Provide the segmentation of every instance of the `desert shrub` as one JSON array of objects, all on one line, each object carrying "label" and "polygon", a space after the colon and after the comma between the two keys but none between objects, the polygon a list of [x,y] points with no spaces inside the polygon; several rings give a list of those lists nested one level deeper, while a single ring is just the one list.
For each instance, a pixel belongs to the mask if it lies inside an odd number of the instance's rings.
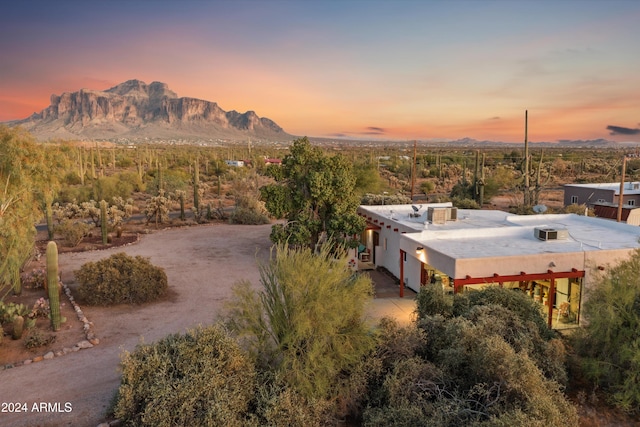
[{"label": "desert shrub", "polygon": [[261,291],[257,291],[247,282],[240,282],[234,286],[234,296],[228,304],[227,323],[242,340],[243,345],[250,350],[258,362],[259,369],[278,373],[292,390],[309,399],[319,399],[330,398],[341,393],[340,384],[351,369],[373,348],[374,340],[364,321],[365,304],[371,299],[372,287],[370,279],[366,276],[354,275],[347,267],[346,259],[336,260],[330,252],[331,244],[326,244],[318,254],[306,248],[291,249],[284,245],[279,245],[271,261],[260,268]]},{"label": "desert shrub", "polygon": [[66,185],[77,185],[81,184],[81,177],[74,171],[70,171],[65,174],[63,181]]},{"label": "desert shrub", "polygon": [[607,269],[606,273],[599,277],[595,285],[588,294],[582,312],[586,321],[572,342],[581,360],[582,368],[586,377],[603,389],[610,397],[611,403],[628,412],[638,413],[640,405],[640,280],[640,250],[636,250],[629,259]]},{"label": "desert shrub", "polygon": [[84,237],[88,234],[92,227],[92,226],[81,221],[73,221],[65,218],[61,223],[54,228],[54,232],[59,235],[67,246],[74,247],[78,246]]},{"label": "desert shrub", "polygon": [[387,205],[410,204],[412,200],[407,196],[400,194],[389,195],[379,194],[370,194],[368,193],[362,196],[361,203],[363,205]]},{"label": "desert shrub", "polygon": [[[167,170],[163,170],[162,175],[162,183],[163,189],[168,194],[173,193],[177,190],[186,190],[190,181],[190,175],[185,171],[173,169],[169,169]],[[146,192],[149,194],[154,195],[158,194],[160,182],[156,169],[153,179],[146,185]]]},{"label": "desert shrub", "polygon": [[524,293],[515,291],[497,286],[490,286],[479,292],[470,292],[465,295],[469,302],[469,306],[484,305],[495,304],[506,308],[515,314],[525,323],[531,322],[536,328],[539,334],[546,339],[550,339],[555,336],[554,332],[549,328],[545,319],[540,310],[540,305]]},{"label": "desert shrub", "polygon": [[63,186],[58,193],[56,200],[62,203],[79,203],[86,202],[90,200],[92,195],[92,190],[90,186]]},{"label": "desert shrub", "polygon": [[54,335],[47,335],[43,334],[40,330],[36,329],[32,329],[26,338],[24,343],[25,347],[29,350],[34,350],[40,347],[46,346],[54,342],[55,342],[56,336]]},{"label": "desert shrub", "polygon": [[[359,389],[362,426],[404,425],[443,426],[473,425],[478,426],[534,426],[557,425],[578,426],[577,411],[563,394],[565,350],[561,341],[539,332],[535,321],[529,320],[528,303],[510,296],[516,292],[495,287],[454,297],[426,289],[418,325],[419,334],[381,324],[377,350],[363,362],[368,368],[357,385],[366,384],[365,391]],[[494,303],[502,300],[507,307]]]},{"label": "desert shrub", "polygon": [[115,197],[120,197],[124,199],[129,198],[134,190],[134,185],[127,181],[119,179],[116,175],[109,177],[101,177],[94,181],[91,194],[93,200],[111,200]]},{"label": "desert shrub", "polygon": [[132,159],[128,157],[122,156],[120,156],[116,161],[116,165],[121,168],[127,168],[132,167],[134,163]]},{"label": "desert shrub", "polygon": [[326,399],[306,398],[286,384],[282,377],[271,373],[262,373],[259,378],[255,399],[252,405],[257,425],[264,426],[326,426],[335,426],[336,422],[332,402]]},{"label": "desert shrub", "polygon": [[452,204],[456,207],[462,209],[480,209],[480,207],[478,203],[474,200],[470,198],[456,197],[452,197],[451,200]]},{"label": "desert shrub", "polygon": [[250,403],[253,398],[257,384],[254,365],[222,327],[217,325],[191,330],[182,335],[170,335],[153,344],[137,346],[133,353],[126,352],[122,359],[122,378],[114,407],[114,415],[126,425],[134,426],[243,426],[253,424],[248,416]]},{"label": "desert shrub", "polygon": [[428,194],[434,191],[435,190],[435,186],[434,182],[430,181],[425,181],[420,184],[420,189],[423,193]]},{"label": "desert shrub", "polygon": [[230,223],[235,224],[256,225],[267,224],[271,223],[268,214],[264,206],[264,203],[247,195],[241,195],[236,197],[236,209],[231,214],[229,219]]},{"label": "desert shrub", "polygon": [[417,304],[417,313],[420,318],[427,316],[431,316],[439,314],[446,317],[450,317],[453,309],[453,297],[446,295],[445,294],[442,286],[436,285],[422,287],[417,297],[416,306]]},{"label": "desert shrub", "polygon": [[95,262],[88,262],[75,272],[75,276],[79,283],[78,296],[86,303],[92,305],[108,305],[124,303],[142,303],[155,300],[165,294],[168,288],[167,277],[163,269],[152,265],[148,259],[140,256],[131,257],[124,253],[117,253],[105,259]]},{"label": "desert shrub", "polygon": [[[145,190],[145,185],[139,175],[135,172],[129,171],[124,172],[120,172],[114,176],[121,182],[130,185],[135,192],[140,192]],[[121,195],[121,197],[126,198],[126,197]]]}]

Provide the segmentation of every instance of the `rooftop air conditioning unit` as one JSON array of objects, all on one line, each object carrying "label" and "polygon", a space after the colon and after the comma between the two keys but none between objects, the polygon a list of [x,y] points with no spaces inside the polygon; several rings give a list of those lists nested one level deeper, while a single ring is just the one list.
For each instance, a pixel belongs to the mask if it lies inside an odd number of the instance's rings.
[{"label": "rooftop air conditioning unit", "polygon": [[427,214],[427,220],[434,224],[444,224],[447,219],[447,208],[441,208],[429,207]]},{"label": "rooftop air conditioning unit", "polygon": [[563,240],[568,238],[568,230],[564,229],[544,228],[537,228],[537,226],[534,230],[534,234],[536,238],[543,241],[554,240]]},{"label": "rooftop air conditioning unit", "polygon": [[453,221],[457,221],[457,217],[458,209],[457,207],[450,207],[448,208],[447,209],[447,216],[446,220]]}]

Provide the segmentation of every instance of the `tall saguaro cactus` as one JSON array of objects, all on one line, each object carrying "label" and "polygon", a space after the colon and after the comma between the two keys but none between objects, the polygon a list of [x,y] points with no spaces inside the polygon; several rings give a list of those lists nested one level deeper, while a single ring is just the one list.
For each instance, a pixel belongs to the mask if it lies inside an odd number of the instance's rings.
[{"label": "tall saguaro cactus", "polygon": [[107,214],[107,203],[105,200],[101,200],[100,203],[100,212],[101,228],[102,244],[106,244],[108,243]]},{"label": "tall saguaro cactus", "polygon": [[57,244],[53,241],[49,241],[47,245],[46,254],[47,281],[50,311],[51,324],[53,331],[59,331],[61,323],[60,302],[60,295],[58,285],[58,253]]},{"label": "tall saguaro cactus", "polygon": [[199,192],[199,164],[197,156],[195,160],[194,171],[193,185],[194,193],[194,209],[196,217],[196,220],[199,220],[200,213]]}]

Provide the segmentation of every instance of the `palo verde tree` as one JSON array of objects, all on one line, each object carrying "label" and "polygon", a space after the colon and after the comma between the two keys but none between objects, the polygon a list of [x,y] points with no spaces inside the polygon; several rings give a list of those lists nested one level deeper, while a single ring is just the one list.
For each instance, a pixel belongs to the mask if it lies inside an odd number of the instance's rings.
[{"label": "palo verde tree", "polygon": [[260,370],[270,372],[283,378],[288,387],[308,399],[331,399],[340,393],[340,386],[349,372],[374,346],[374,339],[364,320],[364,310],[372,295],[372,286],[369,277],[354,274],[347,268],[345,260],[336,260],[326,245],[316,254],[308,248],[292,248],[282,244],[277,246],[270,262],[260,267],[260,280],[263,287],[259,292],[246,281],[239,282],[234,288],[234,296],[228,304],[228,325],[254,357]]},{"label": "palo verde tree", "polygon": [[37,146],[33,138],[27,133],[20,129],[11,129],[5,126],[0,126],[0,298],[5,295],[4,290],[11,285],[16,293],[20,293],[20,269],[32,254],[36,230],[34,224],[42,218],[41,204],[37,196],[38,190],[44,186],[47,178],[43,172],[44,157],[42,148]]},{"label": "palo verde tree", "polygon": [[294,141],[289,154],[283,159],[280,173],[274,176],[276,183],[261,187],[261,195],[270,214],[277,218],[283,218],[287,221],[284,225],[280,224],[274,225],[271,235],[272,242],[287,242],[294,245],[309,245],[314,248],[323,236],[330,236],[338,241],[344,238],[360,233],[364,227],[364,220],[356,214],[359,200],[355,192],[356,180],[351,164],[341,155],[328,156],[318,147],[313,147],[305,136]]}]

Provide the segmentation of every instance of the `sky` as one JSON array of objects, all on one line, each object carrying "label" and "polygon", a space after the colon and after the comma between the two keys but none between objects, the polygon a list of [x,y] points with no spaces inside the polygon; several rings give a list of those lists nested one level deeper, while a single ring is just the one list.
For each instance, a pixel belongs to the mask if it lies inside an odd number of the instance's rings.
[{"label": "sky", "polygon": [[49,106],[51,95],[85,89],[104,90],[130,79],[163,82],[181,97],[191,97],[216,102],[223,110],[253,111],[276,122],[292,135],[337,138],[412,140],[472,139],[522,143],[524,139],[524,113],[528,110],[528,140],[538,142],[603,139],[621,142],[640,141],[640,1],[634,0],[241,0],[115,0],[105,1],[83,0],[13,0],[0,6],[0,121],[22,119]]}]

